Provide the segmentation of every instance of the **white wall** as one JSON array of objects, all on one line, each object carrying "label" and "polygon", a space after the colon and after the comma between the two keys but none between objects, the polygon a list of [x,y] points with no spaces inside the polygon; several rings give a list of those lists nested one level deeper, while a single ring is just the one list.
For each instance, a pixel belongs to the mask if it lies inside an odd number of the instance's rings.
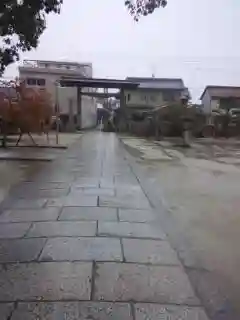
[{"label": "white wall", "polygon": [[209,94],[208,90],[206,90],[202,98],[203,110],[205,114],[210,114],[211,112],[211,98]]},{"label": "white wall", "polygon": [[211,97],[208,91],[209,90],[206,90],[203,97],[202,98],[203,110],[205,114],[209,114],[213,111],[219,109],[219,99],[215,99]]},{"label": "white wall", "polygon": [[86,96],[82,96],[81,113],[81,128],[83,129],[90,128],[96,126],[97,116],[97,106],[96,99],[91,97]]},{"label": "white wall", "polygon": [[219,99],[212,99],[211,102],[211,111],[214,111],[219,109]]},{"label": "white wall", "polygon": [[60,88],[62,87],[58,88],[58,92],[59,108],[60,114],[68,114],[69,112],[70,105],[70,101],[71,99],[73,114],[76,114],[77,112],[77,88],[70,87],[62,88]]},{"label": "white wall", "polygon": [[[82,96],[81,99],[81,129],[84,129],[93,127],[96,125],[97,117],[97,108],[96,99],[91,97],[86,96]],[[70,87],[68,88],[59,88],[59,103],[60,113],[65,114],[69,114],[70,104],[71,99],[73,114],[77,115],[77,88]]]}]

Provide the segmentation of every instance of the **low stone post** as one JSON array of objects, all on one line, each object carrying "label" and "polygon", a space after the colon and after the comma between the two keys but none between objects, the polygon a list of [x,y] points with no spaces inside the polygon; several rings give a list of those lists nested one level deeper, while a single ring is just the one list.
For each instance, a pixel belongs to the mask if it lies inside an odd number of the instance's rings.
[{"label": "low stone post", "polygon": [[183,108],[183,116],[181,117],[182,123],[182,130],[183,146],[186,147],[191,147],[191,140],[192,126],[193,120],[189,113],[190,111],[189,107],[188,106],[188,97],[184,95],[181,99],[181,103]]},{"label": "low stone post", "polygon": [[182,118],[183,124],[182,136],[183,140],[183,146],[186,147],[191,147],[192,124],[192,120],[191,118],[187,116],[183,116]]}]

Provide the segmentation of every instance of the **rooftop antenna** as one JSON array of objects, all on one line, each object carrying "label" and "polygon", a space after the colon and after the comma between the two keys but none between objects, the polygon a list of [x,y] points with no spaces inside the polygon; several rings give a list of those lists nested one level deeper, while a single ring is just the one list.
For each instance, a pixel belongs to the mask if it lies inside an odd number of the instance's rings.
[{"label": "rooftop antenna", "polygon": [[152,69],[151,67],[152,71],[152,78],[155,78],[155,72],[156,70],[155,65],[152,65]]}]

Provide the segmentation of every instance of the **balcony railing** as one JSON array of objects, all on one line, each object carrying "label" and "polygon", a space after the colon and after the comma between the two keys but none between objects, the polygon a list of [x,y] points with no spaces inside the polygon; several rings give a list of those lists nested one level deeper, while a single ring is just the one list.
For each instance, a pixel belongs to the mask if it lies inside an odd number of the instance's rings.
[{"label": "balcony railing", "polygon": [[19,69],[23,71],[23,69],[27,70],[28,69],[48,69],[49,72],[54,71],[54,72],[58,70],[58,73],[65,72],[63,73],[73,72],[81,74],[85,77],[92,77],[92,65],[89,63],[62,62],[56,61],[51,61],[31,60],[24,60],[22,65]]}]

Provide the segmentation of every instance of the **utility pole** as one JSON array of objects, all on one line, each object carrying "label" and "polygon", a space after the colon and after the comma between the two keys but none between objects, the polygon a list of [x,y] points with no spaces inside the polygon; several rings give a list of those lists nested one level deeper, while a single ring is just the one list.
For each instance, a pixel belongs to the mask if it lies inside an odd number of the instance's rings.
[{"label": "utility pole", "polygon": [[82,101],[82,89],[83,88],[79,87],[77,89],[77,129],[80,130],[81,128],[81,117]]},{"label": "utility pole", "polygon": [[59,142],[59,136],[60,118],[59,101],[58,91],[59,83],[57,80],[55,83],[55,103],[56,119],[56,143],[58,146]]},{"label": "utility pole", "polygon": [[156,69],[154,63],[151,68],[152,74],[152,78],[155,78]]}]

